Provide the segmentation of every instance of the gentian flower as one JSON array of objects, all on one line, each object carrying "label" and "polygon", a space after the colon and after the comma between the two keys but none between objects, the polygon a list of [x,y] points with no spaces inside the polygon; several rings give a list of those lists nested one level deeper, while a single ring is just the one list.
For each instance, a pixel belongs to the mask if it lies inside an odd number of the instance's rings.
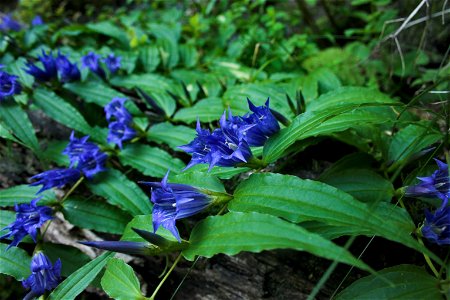
[{"label": "gentian flower", "polygon": [[117,57],[112,53],[111,53],[104,59],[103,60],[110,72],[113,74],[117,72],[117,70],[119,70],[121,66],[121,57]]},{"label": "gentian flower", "polygon": [[105,166],[108,155],[104,153],[98,148],[98,149],[91,151],[85,153],[79,157],[78,164],[76,168],[82,172],[89,179],[98,173],[106,170]]},{"label": "gentian flower", "polygon": [[145,242],[118,241],[82,241],[78,243],[91,247],[99,249],[111,251],[128,254],[133,255],[147,255],[149,248],[149,244]]},{"label": "gentian flower", "polygon": [[244,137],[244,130],[237,126],[230,126],[225,117],[225,112],[220,120],[221,129],[216,129],[211,133],[207,130],[201,129],[199,120],[197,123],[196,132],[197,130],[197,136],[191,143],[178,147],[188,153],[192,153],[192,158],[191,160],[185,169],[192,167],[194,165],[201,163],[210,163],[209,171],[216,165],[219,166],[235,166],[240,163],[245,163],[252,157],[252,153],[248,144]]},{"label": "gentian flower", "polygon": [[439,245],[450,245],[450,206],[442,206],[432,214],[427,210],[425,212],[426,218],[424,226],[422,228],[422,235],[431,242],[435,243]]},{"label": "gentian flower", "polygon": [[62,83],[73,81],[80,80],[81,76],[80,72],[76,64],[70,62],[70,61],[66,56],[61,54],[62,53],[58,53],[58,55],[56,59],[57,65],[57,66],[61,80]]},{"label": "gentian flower", "polygon": [[443,206],[446,206],[449,198],[450,190],[450,182],[447,164],[436,159],[435,160],[438,166],[438,170],[435,171],[431,176],[427,177],[417,177],[422,182],[417,185],[408,187],[406,191],[405,195],[409,197],[414,197],[439,198],[443,200]]},{"label": "gentian flower", "polygon": [[38,15],[34,17],[31,23],[32,26],[37,26],[44,25],[44,24],[43,20],[41,16]]},{"label": "gentian flower", "polygon": [[99,58],[101,57],[93,52],[89,52],[88,54],[82,57],[82,67],[84,68],[88,68],[102,78],[105,78],[106,76],[104,71],[99,64]]},{"label": "gentian flower", "polygon": [[203,193],[198,189],[188,185],[182,184],[172,184],[167,182],[169,171],[168,171],[160,183],[158,182],[140,182],[151,187],[151,200],[154,204],[152,215],[154,232],[156,232],[160,225],[168,230],[181,242],[180,236],[175,224],[176,220],[189,217],[203,210],[213,203],[214,198]]},{"label": "gentian flower", "polygon": [[76,164],[77,164],[81,156],[85,155],[85,154],[93,151],[99,149],[99,147],[95,144],[91,142],[88,142],[89,136],[85,136],[81,138],[77,138],[75,137],[75,133],[73,130],[70,137],[70,141],[66,148],[64,149],[62,153],[68,156],[70,161],[70,167],[72,167]]},{"label": "gentian flower", "polygon": [[251,125],[255,125],[245,132],[247,142],[251,146],[263,146],[266,140],[272,135],[278,132],[280,129],[278,122],[274,116],[271,112],[269,106],[269,100],[268,98],[264,106],[256,107],[247,97],[249,108],[253,113],[245,116],[242,118],[245,123]]},{"label": "gentian flower", "polygon": [[57,287],[61,279],[60,277],[61,269],[61,262],[59,258],[53,266],[50,260],[46,255],[41,252],[39,252],[33,256],[31,263],[31,268],[32,274],[26,279],[22,281],[23,287],[27,289],[31,289],[29,293],[25,296],[24,300],[29,299],[37,298],[44,294],[46,291],[50,291],[56,287]]},{"label": "gentian flower", "polygon": [[[6,72],[0,70],[0,101],[6,98],[15,94],[19,94],[20,93],[22,88],[20,84],[17,80],[19,76],[12,75]],[[0,69],[4,66],[0,65]]]},{"label": "gentian flower", "polygon": [[12,246],[17,246],[25,236],[29,234],[36,243],[37,231],[44,223],[52,218],[52,211],[50,207],[44,206],[37,206],[36,204],[41,198],[34,198],[30,204],[23,204],[15,205],[16,216],[16,220],[12,223],[6,227],[1,230],[8,229],[10,230],[10,232],[0,237],[0,238],[6,238],[13,237],[13,241],[11,243],[8,248]]},{"label": "gentian flower", "polygon": [[[104,110],[105,110],[106,117],[109,123],[109,130],[107,139],[108,143],[112,142],[118,145],[121,150],[122,148],[122,142],[133,139],[137,134],[136,130],[132,128],[132,117],[124,105],[126,99],[120,98],[113,98],[111,102],[105,106]],[[116,120],[111,122],[112,118],[115,118]]]},{"label": "gentian flower", "polygon": [[1,18],[0,29],[0,31],[4,31],[5,32],[10,30],[15,31],[20,31],[22,27],[19,22],[15,21],[10,15],[6,15]]},{"label": "gentian flower", "polygon": [[123,141],[127,141],[133,139],[136,135],[136,130],[124,123],[117,121],[113,122],[111,122],[108,127],[109,130],[107,138],[107,142],[110,143],[114,143],[118,145],[121,150],[123,146],[122,143]]},{"label": "gentian flower", "polygon": [[45,171],[30,178],[36,181],[29,185],[32,186],[42,185],[42,188],[36,193],[38,194],[46,190],[50,189],[54,187],[58,187],[60,188],[67,184],[76,182],[81,176],[80,170],[71,168],[66,169],[56,169]]},{"label": "gentian flower", "polygon": [[57,70],[58,72],[57,63],[57,59],[53,55],[51,51],[48,55],[42,49],[42,56],[38,56],[38,58],[44,66],[44,70],[38,67],[33,63],[28,62],[26,65],[28,69],[24,69],[25,72],[31,75],[36,79],[44,82],[49,81],[57,77]]},{"label": "gentian flower", "polygon": [[116,98],[113,98],[111,102],[106,105],[104,109],[106,116],[106,118],[109,122],[113,116],[117,121],[121,122],[128,123],[132,121],[132,117],[131,115],[125,107],[124,104],[127,99],[121,98]]}]

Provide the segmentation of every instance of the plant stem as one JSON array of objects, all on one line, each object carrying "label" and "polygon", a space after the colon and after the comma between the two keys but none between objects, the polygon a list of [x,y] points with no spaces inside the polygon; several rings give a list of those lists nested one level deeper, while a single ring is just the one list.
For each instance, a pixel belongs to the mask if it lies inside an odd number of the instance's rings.
[{"label": "plant stem", "polygon": [[71,194],[81,183],[84,179],[83,175],[72,187],[64,196],[60,202],[61,205]]},{"label": "plant stem", "polygon": [[[435,278],[439,278],[439,273],[436,269],[428,255],[427,255],[424,253],[422,253],[424,257],[426,262],[435,276],[437,277]],[[424,244],[420,236],[418,236],[418,241],[423,247],[424,245]]]},{"label": "plant stem", "polygon": [[162,286],[171,273],[178,263],[182,256],[182,254],[180,253],[174,262],[172,266],[158,285],[153,293],[150,298],[151,300],[155,300],[154,299],[159,290]]}]

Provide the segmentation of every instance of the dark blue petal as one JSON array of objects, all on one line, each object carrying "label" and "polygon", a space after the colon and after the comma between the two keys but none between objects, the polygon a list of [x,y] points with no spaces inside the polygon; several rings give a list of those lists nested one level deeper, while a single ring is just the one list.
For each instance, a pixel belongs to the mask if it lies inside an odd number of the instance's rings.
[{"label": "dark blue petal", "polygon": [[17,79],[19,78],[16,76],[3,71],[0,71],[0,100],[2,100],[15,94],[19,94],[20,93],[22,88],[20,84]]},{"label": "dark blue petal", "polygon": [[37,194],[38,194],[48,189],[56,187],[61,187],[67,184],[76,182],[81,176],[80,171],[75,169],[70,168],[68,169],[57,169],[46,171],[36,175],[31,178],[37,180],[29,185],[32,186],[42,185],[42,187]]},{"label": "dark blue petal", "polygon": [[26,297],[38,297],[42,295],[47,291],[51,291],[53,289],[59,284],[60,280],[61,265],[61,261],[58,259],[53,266],[51,262],[47,256],[41,252],[39,252],[33,256],[31,264],[31,268],[32,274],[26,279],[22,281],[23,287],[27,289],[32,289]]}]

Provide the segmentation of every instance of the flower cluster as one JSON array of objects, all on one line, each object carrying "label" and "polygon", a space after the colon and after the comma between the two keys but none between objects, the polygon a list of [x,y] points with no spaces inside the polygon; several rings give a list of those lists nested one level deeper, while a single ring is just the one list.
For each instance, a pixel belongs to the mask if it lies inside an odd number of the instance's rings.
[{"label": "flower cluster", "polygon": [[411,197],[439,198],[442,202],[440,207],[433,213],[426,210],[424,215],[426,216],[425,223],[422,227],[422,235],[430,241],[439,245],[450,245],[450,207],[448,206],[448,202],[450,195],[450,181],[448,169],[448,165],[436,159],[435,160],[439,168],[429,177],[417,177],[422,182],[417,185],[408,187],[406,191],[405,195]]},{"label": "flower cluster", "polygon": [[44,82],[50,81],[57,78],[59,73],[59,75],[61,82],[67,82],[79,80],[81,77],[79,69],[75,63],[71,63],[69,59],[64,55],[63,56],[59,51],[57,57],[54,57],[51,51],[48,55],[42,49],[42,55],[37,57],[41,63],[44,69],[39,67],[34,63],[28,62],[26,65],[28,69],[24,69],[27,73],[33,76],[36,80]]},{"label": "flower cluster", "polygon": [[0,101],[15,94],[19,94],[20,93],[22,88],[20,84],[17,80],[18,76],[12,75],[8,73],[1,70],[4,66],[0,64]]},{"label": "flower cluster", "polygon": [[108,143],[113,143],[119,146],[120,150],[123,147],[122,142],[127,141],[133,139],[136,135],[136,130],[132,128],[132,117],[124,105],[126,99],[118,98],[113,98],[109,104],[105,106],[104,110],[109,124],[109,130],[107,139]]},{"label": "flower cluster", "polygon": [[0,238],[6,238],[13,237],[13,241],[11,243],[8,247],[17,246],[22,240],[25,236],[29,234],[36,243],[37,237],[37,231],[44,223],[52,218],[52,211],[50,207],[44,206],[37,206],[36,204],[40,198],[34,198],[30,204],[23,204],[15,205],[16,216],[16,220],[12,223],[6,227],[1,230],[9,229],[9,233],[2,236]]},{"label": "flower cluster", "polygon": [[246,163],[252,156],[250,146],[262,146],[270,136],[279,131],[280,127],[277,121],[269,109],[269,99],[264,106],[258,107],[254,106],[252,102],[248,99],[249,107],[252,113],[241,117],[232,116],[231,110],[227,120],[225,112],[220,119],[220,127],[211,132],[206,129],[202,129],[198,120],[196,130],[198,135],[191,143],[178,147],[184,151],[192,154],[192,158],[186,169],[201,163],[206,163],[210,165],[210,171],[215,165],[227,167],[235,166],[241,163]]},{"label": "flower cluster", "polygon": [[3,15],[5,16],[1,17],[0,27],[0,31],[6,32],[9,31],[20,31],[22,28],[21,24],[15,20],[9,15]]},{"label": "flower cluster", "polygon": [[100,65],[100,61],[103,61],[110,72],[112,74],[116,73],[121,67],[121,57],[117,57],[112,53],[106,57],[102,59],[99,55],[93,52],[89,52],[87,55],[83,56],[81,60],[83,68],[89,68],[93,72],[102,78],[105,78],[106,76],[104,69]]},{"label": "flower cluster", "polygon": [[38,252],[38,253],[34,255],[32,259],[30,268],[32,273],[28,278],[22,281],[22,284],[25,289],[30,289],[30,292],[26,295],[24,299],[30,299],[37,298],[44,294],[46,291],[50,291],[56,287],[57,287],[61,279],[61,268],[62,264],[59,258],[53,265],[48,257],[42,252]]},{"label": "flower cluster", "polygon": [[89,135],[79,139],[75,137],[74,132],[72,132],[69,144],[62,153],[65,154],[70,158],[70,167],[63,169],[55,169],[43,172],[30,178],[38,180],[29,185],[33,186],[42,185],[42,188],[37,192],[40,193],[54,187],[61,187],[67,184],[76,182],[83,174],[89,179],[93,177],[96,174],[105,170],[105,164],[108,156],[100,150],[100,149],[95,143],[88,142]]},{"label": "flower cluster", "polygon": [[178,241],[181,241],[180,236],[175,224],[176,220],[188,217],[198,213],[212,204],[213,197],[204,194],[198,189],[188,185],[182,184],[173,184],[167,182],[169,172],[167,172],[161,182],[140,182],[151,187],[151,200],[154,204],[152,215],[153,219],[153,227],[155,232],[161,226],[167,229],[176,237]]}]

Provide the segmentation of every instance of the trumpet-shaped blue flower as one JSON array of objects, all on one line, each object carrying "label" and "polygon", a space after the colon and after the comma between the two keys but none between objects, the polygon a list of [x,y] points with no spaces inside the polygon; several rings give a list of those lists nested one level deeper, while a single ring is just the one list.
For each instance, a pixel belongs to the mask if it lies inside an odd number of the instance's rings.
[{"label": "trumpet-shaped blue flower", "polygon": [[121,65],[121,57],[118,57],[111,53],[104,59],[103,60],[103,61],[109,70],[113,75],[115,73],[120,69]]},{"label": "trumpet-shaped blue flower", "polygon": [[427,177],[417,177],[422,182],[417,185],[408,187],[406,191],[405,195],[411,197],[417,197],[438,198],[442,199],[445,204],[442,205],[445,206],[448,201],[450,192],[450,182],[447,163],[446,164],[436,159],[435,160],[438,166],[438,170],[435,171],[431,176]]},{"label": "trumpet-shaped blue flower", "polygon": [[100,57],[99,55],[93,52],[89,52],[87,55],[83,56],[81,60],[82,64],[82,67],[87,68],[88,68],[102,78],[106,78],[104,77],[106,76],[104,71],[101,67],[99,63]]},{"label": "trumpet-shaped blue flower", "polygon": [[81,138],[76,138],[74,130],[72,132],[70,137],[70,141],[69,143],[62,153],[68,156],[70,161],[70,168],[77,164],[81,156],[85,155],[85,154],[93,151],[99,149],[97,145],[91,142],[88,142],[89,136],[85,136]]},{"label": "trumpet-shaped blue flower", "polygon": [[56,59],[57,64],[57,68],[59,72],[60,78],[62,83],[69,82],[79,80],[80,80],[81,76],[80,72],[76,64],[70,62],[70,61],[66,56],[61,54],[62,53],[58,53],[58,55]]},{"label": "trumpet-shaped blue flower", "polygon": [[37,206],[36,204],[40,198],[34,198],[30,204],[23,204],[15,205],[16,216],[16,220],[12,223],[6,227],[1,230],[9,229],[9,233],[2,236],[0,238],[6,238],[13,237],[13,241],[11,243],[8,248],[12,246],[17,246],[24,237],[29,234],[36,243],[37,231],[44,223],[52,218],[52,211],[50,207],[44,206]]},{"label": "trumpet-shaped blue flower", "polygon": [[430,213],[427,209],[425,212],[426,218],[424,226],[422,228],[422,235],[431,242],[435,243],[439,245],[450,245],[450,206],[441,206],[434,214]]},{"label": "trumpet-shaped blue flower", "polygon": [[46,291],[50,291],[56,287],[57,287],[61,279],[60,277],[61,269],[61,262],[59,258],[53,266],[48,256],[41,252],[39,252],[33,256],[31,263],[31,268],[32,274],[26,279],[22,281],[23,287],[27,289],[31,289],[24,299],[31,299],[39,297],[45,293]]},{"label": "trumpet-shaped blue flower", "polygon": [[22,28],[21,24],[13,19],[10,15],[4,15],[1,19],[0,27],[0,31],[4,31],[4,32],[12,30],[13,31],[20,31]]},{"label": "trumpet-shaped blue flower", "polygon": [[38,56],[39,62],[40,60],[44,68],[44,69],[38,68],[35,64],[30,62],[26,63],[28,69],[24,69],[26,73],[30,74],[37,80],[44,82],[49,81],[57,77],[57,70],[58,72],[57,63],[57,59],[53,55],[51,51],[48,55],[42,49],[42,56]]},{"label": "trumpet-shaped blue flower", "polygon": [[161,182],[140,182],[144,184],[152,187],[151,192],[151,200],[154,204],[152,215],[154,232],[161,226],[162,226],[168,230],[176,237],[178,241],[181,241],[180,235],[176,226],[176,220],[189,217],[207,208],[212,202],[213,198],[204,194],[200,191],[192,186],[181,184],[172,184],[167,182],[169,173],[168,171]]},{"label": "trumpet-shaped blue flower", "polygon": [[192,158],[186,168],[189,168],[196,164],[203,163],[207,163],[210,165],[209,170],[211,170],[215,165],[228,167],[231,166],[235,166],[240,163],[244,163],[253,156],[248,144],[244,137],[245,137],[244,132],[249,128],[246,124],[246,129],[242,130],[242,127],[232,125],[230,126],[231,123],[227,121],[224,112],[220,121],[221,129],[215,129],[211,134],[209,130],[202,129],[198,120],[196,129],[197,133],[197,136],[191,143],[178,147],[188,153],[192,153]]},{"label": "trumpet-shaped blue flower", "polygon": [[106,115],[106,119],[109,121],[113,118],[120,122],[126,123],[130,123],[132,121],[132,117],[131,115],[125,107],[124,104],[125,103],[127,99],[121,98],[116,98],[118,97],[111,99],[111,102],[106,105],[104,109]]},{"label": "trumpet-shaped blue flower", "polygon": [[78,164],[76,168],[82,172],[89,179],[98,173],[106,170],[105,166],[108,155],[103,152],[98,148],[98,149],[85,153],[79,157]]},{"label": "trumpet-shaped blue flower", "polygon": [[257,107],[247,98],[249,108],[252,112],[251,114],[247,115],[242,118],[245,123],[249,125],[254,125],[245,132],[247,142],[251,146],[263,146],[266,140],[272,135],[278,132],[280,129],[278,122],[270,110],[269,105],[269,99],[267,99],[265,105]]},{"label": "trumpet-shaped blue flower", "polygon": [[29,185],[32,186],[42,185],[42,188],[36,193],[38,194],[46,190],[56,187],[60,188],[67,184],[76,182],[81,176],[80,170],[71,168],[66,169],[56,169],[45,171],[30,178],[36,181]]},{"label": "trumpet-shaped blue flower", "polygon": [[109,130],[107,138],[108,143],[113,143],[118,145],[121,150],[123,146],[121,142],[127,141],[133,139],[136,135],[136,130],[124,123],[117,121],[113,122],[111,122],[108,127]]},{"label": "trumpet-shaped blue flower", "polygon": [[40,15],[36,15],[33,19],[31,23],[32,26],[38,26],[43,25],[45,24],[41,16]]},{"label": "trumpet-shaped blue flower", "polygon": [[[0,97],[0,101],[6,98],[15,94],[19,94],[21,91],[21,86],[17,79],[18,79],[18,76],[12,75],[6,72],[0,70]],[[0,69],[4,66],[0,65]]]}]

